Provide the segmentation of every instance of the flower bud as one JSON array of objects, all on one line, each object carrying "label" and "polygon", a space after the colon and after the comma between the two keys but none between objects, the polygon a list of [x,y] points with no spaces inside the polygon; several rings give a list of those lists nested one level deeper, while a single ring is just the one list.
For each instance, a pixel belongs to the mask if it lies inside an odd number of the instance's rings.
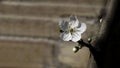
[{"label": "flower bud", "polygon": [[73,48],[73,51],[74,53],[78,52],[79,48],[80,47],[76,46]]}]

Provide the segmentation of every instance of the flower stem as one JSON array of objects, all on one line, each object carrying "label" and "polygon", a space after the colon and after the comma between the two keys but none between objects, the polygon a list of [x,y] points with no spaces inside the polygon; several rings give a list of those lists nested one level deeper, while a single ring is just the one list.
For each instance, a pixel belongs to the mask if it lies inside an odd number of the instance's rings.
[{"label": "flower stem", "polygon": [[79,41],[78,42],[82,47],[85,46],[88,48],[89,48],[89,49],[93,56],[95,61],[96,61],[96,63],[98,67],[99,68],[101,68],[102,64],[102,55],[100,51],[99,51],[89,43],[85,43],[82,39]]}]

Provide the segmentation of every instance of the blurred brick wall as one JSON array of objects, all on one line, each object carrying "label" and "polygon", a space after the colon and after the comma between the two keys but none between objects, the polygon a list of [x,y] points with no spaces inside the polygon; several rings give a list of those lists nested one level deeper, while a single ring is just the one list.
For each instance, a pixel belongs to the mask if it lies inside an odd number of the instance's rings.
[{"label": "blurred brick wall", "polygon": [[[88,27],[87,31],[84,33],[83,38],[86,39],[91,36],[95,35],[99,32],[99,28],[95,28],[97,27],[101,27],[99,25],[93,22],[95,17],[98,15],[100,11],[103,6],[104,0],[1,0],[0,3],[0,68],[8,68],[12,67],[17,68],[27,68],[25,67],[34,68],[87,68],[89,61],[89,50],[85,47],[75,54],[72,51],[72,47],[74,47],[74,45],[78,45],[76,43],[68,42],[64,42],[59,39],[59,30],[58,23],[61,18],[60,16],[68,15],[73,14],[73,15],[77,15],[79,19],[86,23]],[[90,17],[89,21],[86,21],[87,16],[89,19]],[[27,40],[30,38],[35,38],[32,40]],[[12,37],[14,38],[7,39],[7,37]],[[19,37],[19,40],[16,40],[16,37]],[[24,37],[27,37],[28,39],[24,40]],[[35,42],[34,39],[38,39]],[[95,36],[92,38],[94,39],[96,37]]]}]

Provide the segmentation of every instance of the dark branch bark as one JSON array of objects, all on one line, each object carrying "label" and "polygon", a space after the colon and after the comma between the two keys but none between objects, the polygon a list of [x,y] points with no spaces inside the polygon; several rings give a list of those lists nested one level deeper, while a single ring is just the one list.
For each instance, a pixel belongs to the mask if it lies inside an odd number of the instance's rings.
[{"label": "dark branch bark", "polygon": [[83,47],[84,46],[88,48],[89,48],[89,49],[93,56],[95,61],[96,61],[96,65],[97,63],[98,68],[102,68],[103,64],[102,66],[103,57],[102,53],[99,51],[89,43],[86,43],[82,40],[78,41],[78,43]]}]

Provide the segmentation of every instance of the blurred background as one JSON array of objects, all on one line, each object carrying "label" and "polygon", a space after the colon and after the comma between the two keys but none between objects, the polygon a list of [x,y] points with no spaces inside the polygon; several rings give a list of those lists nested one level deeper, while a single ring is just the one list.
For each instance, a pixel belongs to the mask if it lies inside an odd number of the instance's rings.
[{"label": "blurred background", "polygon": [[94,61],[89,59],[90,55],[89,51],[86,47],[82,48],[79,52],[75,53],[71,49],[78,43],[69,42],[65,42],[59,39],[59,28],[58,24],[61,19],[70,15],[76,15],[81,22],[85,22],[87,25],[87,32],[83,33],[82,37],[85,41],[90,36],[93,40],[97,38],[100,30],[101,25],[100,24],[95,22],[100,13],[103,8],[106,8],[106,5],[109,5],[110,0],[106,3],[106,0],[0,0],[0,68],[49,68],[87,68],[95,64],[95,62]]}]

